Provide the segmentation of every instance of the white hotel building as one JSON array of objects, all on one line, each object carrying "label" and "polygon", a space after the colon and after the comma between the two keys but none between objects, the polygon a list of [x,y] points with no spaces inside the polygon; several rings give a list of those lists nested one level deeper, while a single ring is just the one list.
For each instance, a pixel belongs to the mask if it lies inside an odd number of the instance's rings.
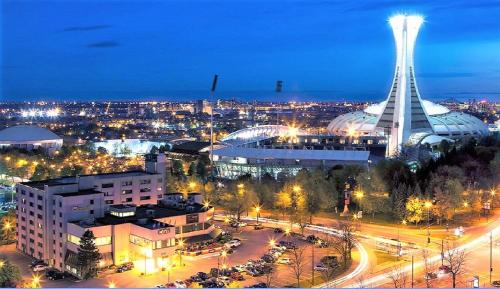
[{"label": "white hotel building", "polygon": [[200,194],[193,194],[185,201],[177,194],[165,196],[164,156],[149,155],[146,160],[146,171],[140,171],[67,177],[42,181],[25,182],[17,184],[17,249],[28,255],[45,262],[56,269],[79,275],[77,267],[77,250],[80,238],[86,230],[92,230],[96,238],[95,242],[102,257],[100,266],[104,266],[140,260],[137,267],[150,273],[164,266],[176,249],[176,239],[188,239],[194,236],[209,235],[215,230],[209,221],[214,209],[201,206],[202,201]]}]

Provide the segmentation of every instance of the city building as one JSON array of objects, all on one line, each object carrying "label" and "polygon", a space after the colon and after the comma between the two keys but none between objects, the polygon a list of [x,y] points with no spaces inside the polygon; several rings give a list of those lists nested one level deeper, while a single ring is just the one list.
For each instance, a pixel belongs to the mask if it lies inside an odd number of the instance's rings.
[{"label": "city building", "polygon": [[186,201],[180,196],[173,198],[165,195],[165,155],[159,155],[146,155],[145,171],[139,171],[92,175],[86,175],[20,183],[16,187],[17,209],[17,249],[26,254],[40,260],[61,271],[67,271],[79,277],[76,259],[80,238],[86,230],[91,230],[96,238],[95,242],[102,257],[100,266],[104,266],[133,261],[142,270],[150,272],[160,269],[176,249],[178,239],[211,234],[215,229],[209,222],[211,208],[203,207],[200,194],[193,194]]},{"label": "city building", "polygon": [[459,139],[468,136],[482,136],[488,134],[488,128],[482,121],[473,116],[463,113],[451,111],[443,106],[422,100],[417,85],[413,61],[414,47],[419,29],[423,22],[423,17],[411,15],[399,15],[391,18],[390,23],[393,30],[397,51],[395,72],[391,88],[386,101],[370,106],[363,111],[358,111],[345,114],[338,117],[329,124],[328,131],[333,134],[357,136],[368,135],[375,135],[384,136],[388,138],[387,156],[393,156],[399,153],[407,146],[413,146],[425,143],[435,144],[445,140]]},{"label": "city building", "polygon": [[201,113],[211,114],[212,112],[212,105],[206,100],[197,100],[194,107],[194,113],[197,114],[203,114]]},{"label": "city building", "polygon": [[50,152],[60,149],[63,143],[63,139],[58,136],[49,130],[41,127],[28,125],[19,125],[6,128],[0,131],[0,148],[12,147],[29,150],[40,148],[44,149]]}]

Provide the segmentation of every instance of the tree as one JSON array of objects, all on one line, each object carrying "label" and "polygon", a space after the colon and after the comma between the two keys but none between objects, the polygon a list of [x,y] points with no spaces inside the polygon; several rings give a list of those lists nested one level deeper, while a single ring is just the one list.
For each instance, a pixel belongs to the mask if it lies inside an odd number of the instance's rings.
[{"label": "tree", "polygon": [[327,241],[330,246],[341,256],[342,260],[342,265],[344,269],[347,268],[348,262],[352,257],[352,250],[356,241],[354,235],[355,227],[353,224],[346,222],[339,222],[337,227],[338,235],[330,235],[329,240]]},{"label": "tree", "polygon": [[266,263],[262,268],[263,273],[265,280],[264,278],[264,283],[266,283],[266,287],[268,288],[272,288],[272,284],[275,278],[275,272],[276,274],[275,265],[272,263]]},{"label": "tree", "polygon": [[423,250],[422,248],[422,254],[424,269],[424,279],[426,283],[426,287],[429,288],[433,287],[432,284],[432,279],[427,277],[427,273],[428,274],[435,271],[435,262],[432,261],[431,256],[431,251],[428,251],[430,250],[424,248]]},{"label": "tree", "polygon": [[194,176],[196,171],[196,166],[194,162],[191,162],[188,169],[188,175],[190,176]]},{"label": "tree", "polygon": [[416,224],[420,222],[421,221],[423,217],[424,209],[423,205],[422,198],[417,195],[413,195],[408,198],[408,199],[406,203],[406,219],[410,222],[412,222]]},{"label": "tree", "polygon": [[1,261],[3,265],[0,268],[0,287],[4,288],[8,288],[8,287],[12,288],[16,287],[17,283],[22,280],[21,279],[21,275],[19,267],[16,266],[12,264],[7,260],[3,257]]},{"label": "tree", "polygon": [[224,207],[228,210],[231,215],[235,215],[239,221],[242,213],[251,209],[253,205],[255,205],[257,200],[255,192],[252,187],[250,182],[246,181],[247,182],[240,182],[238,183],[234,182],[228,185],[223,189],[221,197],[221,202]]},{"label": "tree", "polygon": [[101,256],[98,249],[95,244],[95,237],[92,231],[86,230],[83,235],[80,239],[80,244],[78,250],[77,259],[80,271],[80,276],[84,279],[88,279],[93,278],[97,276],[97,267],[100,260]]},{"label": "tree", "polygon": [[185,175],[184,169],[183,165],[181,161],[177,159],[174,159],[172,163],[172,174],[175,175],[179,177],[184,177]]},{"label": "tree", "polygon": [[452,287],[456,289],[456,280],[457,276],[458,276],[464,272],[465,266],[467,259],[467,254],[464,249],[454,248],[450,248],[448,243],[444,256],[443,260],[448,264],[452,278]]},{"label": "tree", "polygon": [[292,250],[291,255],[291,259],[292,263],[290,267],[297,281],[297,287],[301,288],[300,283],[301,277],[303,273],[304,273],[306,269],[305,264],[305,247],[294,247]]},{"label": "tree", "polygon": [[389,278],[392,282],[394,286],[394,288],[405,288],[408,277],[407,273],[404,269],[402,265],[395,266],[392,270],[387,273],[387,278]]},{"label": "tree", "polygon": [[202,162],[201,159],[197,162],[196,167],[196,173],[199,178],[203,180],[207,177],[207,174],[206,163]]}]

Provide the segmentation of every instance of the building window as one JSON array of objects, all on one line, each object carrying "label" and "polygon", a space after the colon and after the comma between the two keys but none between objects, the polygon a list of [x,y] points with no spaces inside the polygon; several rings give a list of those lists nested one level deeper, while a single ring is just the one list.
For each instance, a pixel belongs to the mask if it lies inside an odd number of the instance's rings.
[{"label": "building window", "polygon": [[133,192],[133,191],[129,189],[130,190],[122,190],[122,194],[125,195],[134,193]]},{"label": "building window", "polygon": [[115,202],[112,200],[107,200],[106,199],[105,204],[112,204]]},{"label": "building window", "polygon": [[149,179],[142,179],[144,180],[140,180],[140,184],[142,185],[147,184],[151,184],[151,180]]},{"label": "building window", "polygon": [[[110,245],[112,241],[112,240],[111,236],[107,236],[105,237],[96,237],[94,241],[95,245],[97,246]],[[80,237],[71,234],[67,234],[67,241],[77,245],[81,244],[80,243]]]},{"label": "building window", "polygon": [[38,200],[42,201],[43,200],[43,196],[39,195],[37,197]]},{"label": "building window", "polygon": [[111,215],[122,218],[123,217],[134,216],[135,214],[136,213],[131,211],[127,212],[122,212],[114,211],[110,211],[110,215]]},{"label": "building window", "polygon": [[124,186],[132,186],[132,181],[128,180],[130,181],[122,181],[121,185]]},{"label": "building window", "polygon": [[30,199],[31,198],[35,197],[34,196],[34,195],[31,191],[29,194]]},{"label": "building window", "polygon": [[90,200],[90,204],[93,205],[94,204],[94,200],[92,200],[94,199]]},{"label": "building window", "polygon": [[110,188],[114,187],[114,184],[112,183],[104,183],[106,184],[102,184],[101,187],[104,188]]},{"label": "building window", "polygon": [[147,192],[151,192],[151,188],[147,187],[143,188],[141,188],[140,191],[142,193]]},{"label": "building window", "polygon": [[94,210],[90,210],[90,214],[93,215],[94,214]]},{"label": "building window", "polygon": [[125,202],[132,202],[132,198],[126,198]]},{"label": "building window", "polygon": [[141,201],[146,200],[150,200],[151,198],[151,196],[141,196],[140,199]]},{"label": "building window", "polygon": [[37,205],[37,207],[39,210],[43,210],[43,206],[41,205]]}]

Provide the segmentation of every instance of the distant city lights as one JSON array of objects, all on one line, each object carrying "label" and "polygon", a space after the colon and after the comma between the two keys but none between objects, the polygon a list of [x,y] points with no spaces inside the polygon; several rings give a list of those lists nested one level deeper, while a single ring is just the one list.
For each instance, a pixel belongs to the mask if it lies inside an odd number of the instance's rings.
[{"label": "distant city lights", "polygon": [[55,109],[44,110],[38,109],[22,110],[20,115],[24,118],[44,118],[42,117],[54,118],[58,117],[61,113],[61,112],[60,108],[53,108]]}]

